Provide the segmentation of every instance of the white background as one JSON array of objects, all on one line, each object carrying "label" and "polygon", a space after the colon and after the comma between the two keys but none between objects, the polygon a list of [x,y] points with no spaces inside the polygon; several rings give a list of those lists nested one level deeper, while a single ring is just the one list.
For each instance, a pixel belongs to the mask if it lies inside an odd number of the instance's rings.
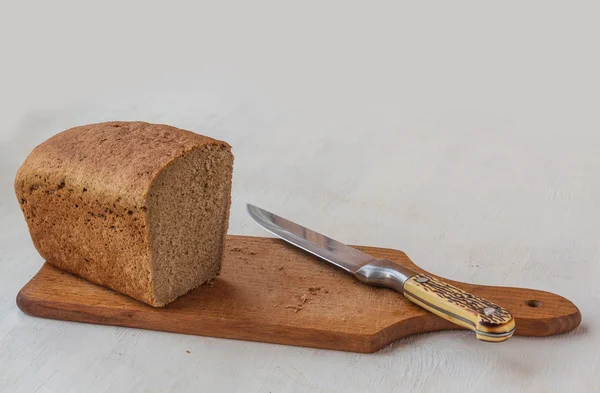
[{"label": "white background", "polygon": [[[600,392],[598,286],[600,247],[600,100],[599,9],[596,2],[388,2],[309,2],[263,1],[202,3],[102,1],[90,6],[80,1],[25,2],[14,0],[0,3],[0,392],[164,392],[187,391],[234,392],[433,392],[446,391]],[[230,234],[265,235],[246,215],[243,204],[250,201],[347,242],[402,249],[421,267],[453,279],[484,284],[529,287],[556,292],[572,300],[582,310],[583,325],[567,335],[541,339],[515,337],[500,345],[486,345],[463,331],[424,334],[399,341],[380,353],[365,355],[52,321],[27,317],[15,307],[15,295],[43,263],[31,242],[11,186],[17,168],[34,146],[67,127],[107,120],[140,120],[172,124],[231,142],[236,156]]]}]

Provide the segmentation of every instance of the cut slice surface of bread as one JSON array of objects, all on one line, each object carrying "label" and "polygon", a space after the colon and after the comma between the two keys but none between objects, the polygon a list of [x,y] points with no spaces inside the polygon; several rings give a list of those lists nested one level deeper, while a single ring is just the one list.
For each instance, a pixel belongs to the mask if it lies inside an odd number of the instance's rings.
[{"label": "cut slice surface of bread", "polygon": [[226,143],[170,126],[136,122],[109,122],[73,128],[56,135],[35,148],[18,171],[15,181],[15,191],[28,225],[34,245],[42,256],[51,264],[154,306],[163,306],[197,286],[214,278],[220,270],[229,216],[233,160],[230,146]]}]

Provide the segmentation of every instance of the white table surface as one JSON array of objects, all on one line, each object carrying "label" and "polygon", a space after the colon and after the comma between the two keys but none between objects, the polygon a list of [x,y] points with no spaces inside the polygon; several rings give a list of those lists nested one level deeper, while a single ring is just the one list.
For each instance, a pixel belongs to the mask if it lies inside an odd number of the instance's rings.
[{"label": "white table surface", "polygon": [[[34,5],[16,1],[3,3],[0,20],[0,392],[366,392],[494,392],[600,392],[599,276],[600,271],[600,76],[598,6],[591,3],[460,3],[405,5],[379,4],[254,2],[207,4],[100,2],[93,7],[61,0]],[[169,123],[231,142],[236,156],[230,234],[265,235],[245,214],[244,203],[253,202],[347,242],[402,249],[419,265],[445,277],[482,284],[529,287],[556,292],[572,300],[582,311],[583,324],[570,334],[541,339],[515,337],[499,346],[480,343],[469,332],[455,331],[419,335],[398,341],[379,353],[366,355],[46,320],[27,316],[16,308],[15,295],[43,264],[32,244],[11,186],[17,168],[35,145],[69,126],[115,119]]]}]

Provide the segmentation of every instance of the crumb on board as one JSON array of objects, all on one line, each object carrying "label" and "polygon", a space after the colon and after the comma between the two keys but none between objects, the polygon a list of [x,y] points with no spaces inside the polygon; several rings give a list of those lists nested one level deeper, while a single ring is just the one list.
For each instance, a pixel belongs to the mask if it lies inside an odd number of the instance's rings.
[{"label": "crumb on board", "polygon": [[308,297],[305,293],[300,299],[300,305],[304,304],[309,298]]},{"label": "crumb on board", "polygon": [[329,291],[325,289],[324,292],[326,295],[327,293],[328,295]]},{"label": "crumb on board", "polygon": [[294,310],[294,313],[296,313],[301,310],[303,309],[303,307],[298,305],[288,305],[284,307],[286,308],[290,308]]},{"label": "crumb on board", "polygon": [[286,308],[293,309],[294,311],[294,313],[296,313],[301,310],[305,308],[303,306],[310,298],[307,294],[303,294],[299,299],[299,300],[298,304],[294,305],[288,305],[284,307]]},{"label": "crumb on board", "polygon": [[192,353],[188,350],[186,350],[186,353],[188,354]]},{"label": "crumb on board", "polygon": [[341,317],[341,319],[344,323],[346,321],[345,317]]},{"label": "crumb on board", "polygon": [[277,269],[279,270],[283,270],[284,268],[285,267],[281,266]]},{"label": "crumb on board", "polygon": [[243,248],[239,247],[233,247],[228,251],[240,253],[247,255],[253,256],[257,254],[256,252],[252,251],[245,251]]}]

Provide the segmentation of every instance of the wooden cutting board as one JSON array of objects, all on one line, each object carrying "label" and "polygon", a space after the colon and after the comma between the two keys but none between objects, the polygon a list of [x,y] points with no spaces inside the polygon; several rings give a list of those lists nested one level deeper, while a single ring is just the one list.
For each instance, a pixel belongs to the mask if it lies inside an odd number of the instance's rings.
[{"label": "wooden cutting board", "polygon": [[[361,283],[352,276],[278,239],[240,236],[228,236],[227,250],[221,274],[212,285],[201,286],[163,308],[154,308],[108,289],[96,285],[46,264],[18,294],[17,303],[21,311],[34,316],[71,321],[139,328],[179,333],[358,352],[374,352],[403,337],[417,333],[458,328],[452,324],[410,303],[400,294],[388,289],[370,287]],[[516,322],[516,336],[546,336],[566,332],[578,326],[581,319],[580,312],[572,302],[556,294],[529,289],[484,286],[448,281],[456,286],[511,310]],[[373,247],[356,247],[378,258],[387,258],[423,273],[402,251]]]}]

